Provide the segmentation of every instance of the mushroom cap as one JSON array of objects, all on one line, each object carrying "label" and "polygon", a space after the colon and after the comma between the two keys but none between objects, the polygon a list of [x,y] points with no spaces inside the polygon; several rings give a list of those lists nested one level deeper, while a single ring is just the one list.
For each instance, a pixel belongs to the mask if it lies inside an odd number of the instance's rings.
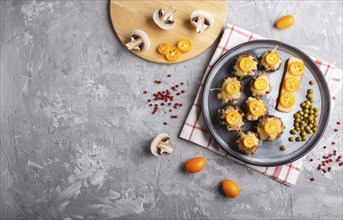
[{"label": "mushroom cap", "polygon": [[151,151],[154,156],[160,156],[160,155],[158,151],[158,147],[157,147],[161,142],[167,140],[165,139],[170,139],[170,135],[167,133],[162,133],[158,135],[153,139],[152,143],[151,141],[150,149]]},{"label": "mushroom cap", "polygon": [[203,10],[196,10],[194,11],[193,11],[191,15],[190,20],[193,26],[197,25],[195,24],[197,23],[192,20],[196,17],[203,17],[208,20],[209,25],[207,26],[212,27],[214,23],[214,19],[211,13],[208,12]]},{"label": "mushroom cap", "polygon": [[142,30],[136,29],[138,30],[133,31],[131,35],[132,37],[137,36],[141,38],[143,42],[141,51],[142,51],[146,50],[150,48],[150,39],[146,33]]},{"label": "mushroom cap", "polygon": [[158,26],[162,29],[167,30],[171,29],[175,27],[175,23],[177,22],[169,23],[171,24],[163,22],[160,18],[159,13],[159,11],[162,9],[157,9],[153,14],[153,19],[157,26]]}]

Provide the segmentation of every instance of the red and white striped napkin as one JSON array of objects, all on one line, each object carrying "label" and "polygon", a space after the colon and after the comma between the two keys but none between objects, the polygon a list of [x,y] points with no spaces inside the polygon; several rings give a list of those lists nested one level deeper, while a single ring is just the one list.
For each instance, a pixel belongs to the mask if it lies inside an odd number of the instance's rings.
[{"label": "red and white striped napkin", "polygon": [[[274,167],[260,167],[246,164],[228,155],[213,139],[208,131],[201,112],[200,103],[199,103],[205,81],[210,70],[217,60],[226,52],[232,48],[242,43],[253,40],[264,39],[264,38],[251,32],[245,30],[231,25],[226,25],[223,35],[210,63],[207,68],[199,90],[193,105],[184,124],[183,128],[180,135],[181,138],[188,140],[203,147],[207,148],[230,158],[274,179],[287,185],[295,185],[303,165],[304,157],[292,163],[286,165]],[[336,100],[335,95],[341,92],[342,82],[341,84],[342,76],[342,70],[334,67],[334,66],[319,59],[311,57],[324,74],[324,75],[328,82],[332,97],[332,110]]]}]

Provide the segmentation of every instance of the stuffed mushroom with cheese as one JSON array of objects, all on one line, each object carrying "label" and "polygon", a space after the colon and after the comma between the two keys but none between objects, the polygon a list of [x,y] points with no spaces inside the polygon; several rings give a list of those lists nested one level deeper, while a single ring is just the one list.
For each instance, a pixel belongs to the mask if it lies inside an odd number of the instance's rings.
[{"label": "stuffed mushroom with cheese", "polygon": [[262,145],[262,141],[259,138],[257,134],[251,131],[247,131],[243,132],[244,131],[239,131],[237,136],[236,145],[240,151],[244,152],[244,153],[249,155],[257,153],[256,152],[257,148],[261,146]]},{"label": "stuffed mushroom with cheese", "polygon": [[260,68],[267,72],[273,72],[279,69],[281,65],[282,61],[281,57],[279,55],[276,50],[277,49],[277,45],[274,49],[267,51],[264,53],[262,55],[259,62],[259,68]]},{"label": "stuffed mushroom with cheese", "polygon": [[234,102],[234,103],[238,101],[242,95],[242,86],[240,82],[234,77],[227,77],[229,78],[225,79],[220,89],[220,93],[218,93],[217,98],[220,99],[223,103]]},{"label": "stuffed mushroom with cheese", "polygon": [[240,55],[236,60],[236,62],[234,66],[234,70],[233,74],[241,78],[245,78],[250,76],[254,76],[257,69],[258,64],[258,60],[256,58],[249,54],[245,54],[247,55]]},{"label": "stuffed mushroom with cheese", "polygon": [[259,98],[268,94],[269,94],[272,89],[271,84],[270,86],[269,78],[267,74],[262,74],[258,76],[252,81],[251,90],[251,92],[253,97]]},{"label": "stuffed mushroom with cheese", "polygon": [[222,109],[219,109],[218,114],[219,112],[220,122],[221,124],[226,126],[229,131],[239,131],[244,124],[243,117],[244,119],[244,113],[240,108],[239,106],[228,106]]},{"label": "stuffed mushroom with cheese", "polygon": [[257,131],[261,140],[270,141],[274,141],[280,138],[283,133],[285,129],[285,126],[281,118],[271,115],[270,115],[260,118],[257,127]]},{"label": "stuffed mushroom with cheese", "polygon": [[246,116],[247,120],[251,121],[255,121],[259,119],[261,117],[267,114],[267,110],[264,103],[261,99],[253,98],[254,97],[250,97],[245,101],[246,107]]}]

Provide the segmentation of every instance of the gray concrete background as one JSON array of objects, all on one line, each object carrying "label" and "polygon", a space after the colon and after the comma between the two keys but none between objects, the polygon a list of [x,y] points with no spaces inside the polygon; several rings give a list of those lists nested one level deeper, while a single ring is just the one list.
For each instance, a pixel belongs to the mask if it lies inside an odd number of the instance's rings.
[{"label": "gray concrete background", "polygon": [[[290,188],[214,153],[177,138],[184,120],[195,96],[205,69],[211,57],[214,47],[192,61],[175,65],[162,65],[146,62],[128,52],[115,37],[108,15],[108,1],[0,1],[1,122],[1,182],[0,189],[1,219],[31,218],[46,219],[82,219],[125,218],[129,219],[162,218],[180,219],[184,218],[239,219],[342,219],[342,168],[329,176],[317,175],[307,164],[296,186]],[[248,29],[260,35],[292,44],[312,55],[342,67],[342,1],[229,1],[228,21],[232,24]],[[153,118],[146,104],[146,96],[141,93],[154,87],[154,79],[159,79],[169,87],[174,82],[185,82],[186,94],[178,98],[185,106],[178,111],[179,118],[174,120],[167,119],[161,114]],[[152,136],[163,131],[170,131],[176,150],[172,155],[155,158],[149,152],[148,146]],[[198,175],[188,175],[181,171],[182,164],[188,159],[199,155],[207,157],[208,166]],[[241,188],[241,195],[235,199],[228,199],[218,192],[219,183],[225,178],[235,179]],[[280,15],[289,13],[295,14],[296,24],[291,29],[281,32],[272,28],[272,24]],[[164,120],[169,122],[168,126],[161,125]],[[316,174],[314,183],[308,180]],[[333,120],[341,119],[338,113]],[[173,76],[167,80],[167,73]],[[338,143],[340,153],[342,144]],[[342,104],[335,107],[342,109]]]}]

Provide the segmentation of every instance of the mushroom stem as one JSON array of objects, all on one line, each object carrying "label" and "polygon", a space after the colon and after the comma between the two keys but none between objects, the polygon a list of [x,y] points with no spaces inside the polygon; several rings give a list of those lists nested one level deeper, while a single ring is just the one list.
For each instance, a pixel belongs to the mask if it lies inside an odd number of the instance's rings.
[{"label": "mushroom stem", "polygon": [[136,39],[133,37],[131,37],[131,41],[130,42],[126,44],[126,46],[128,49],[129,50],[135,49],[140,51],[141,50],[140,46],[143,42],[142,38],[138,38]]},{"label": "mushroom stem", "polygon": [[169,154],[173,151],[173,148],[171,144],[170,146],[169,140],[169,139],[165,141],[161,141],[158,145],[157,147],[159,150],[159,152],[158,152],[160,155],[164,153],[165,152]]},{"label": "mushroom stem", "polygon": [[198,20],[196,27],[196,32],[200,33],[204,33],[203,32],[205,29],[206,28],[205,23],[205,18],[203,17],[199,17]]},{"label": "mushroom stem", "polygon": [[173,20],[172,18],[173,14],[177,11],[171,7],[169,9],[168,7],[168,11],[167,9],[162,17],[163,22],[167,22],[169,20]]}]

